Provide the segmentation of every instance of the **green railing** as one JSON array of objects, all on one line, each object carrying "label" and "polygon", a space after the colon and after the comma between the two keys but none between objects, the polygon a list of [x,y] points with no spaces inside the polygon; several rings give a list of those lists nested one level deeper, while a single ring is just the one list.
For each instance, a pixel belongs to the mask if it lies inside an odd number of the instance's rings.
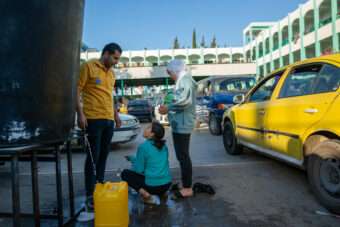
[{"label": "green railing", "polygon": [[282,41],[282,46],[284,46],[288,44],[289,44],[289,39],[288,38],[283,40]]},{"label": "green railing", "polygon": [[324,26],[332,22],[332,18],[330,17],[328,18],[327,18],[320,20],[319,24],[319,28]]}]

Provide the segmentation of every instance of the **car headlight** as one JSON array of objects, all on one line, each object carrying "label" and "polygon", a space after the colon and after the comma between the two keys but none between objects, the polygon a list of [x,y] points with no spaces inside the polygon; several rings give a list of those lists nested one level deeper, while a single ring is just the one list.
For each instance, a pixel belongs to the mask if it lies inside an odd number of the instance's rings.
[{"label": "car headlight", "polygon": [[218,109],[221,110],[226,110],[233,106],[233,104],[218,104]]},{"label": "car headlight", "polygon": [[122,122],[122,126],[129,127],[134,125],[138,123],[138,120],[136,119],[132,119],[130,120],[123,120]]}]

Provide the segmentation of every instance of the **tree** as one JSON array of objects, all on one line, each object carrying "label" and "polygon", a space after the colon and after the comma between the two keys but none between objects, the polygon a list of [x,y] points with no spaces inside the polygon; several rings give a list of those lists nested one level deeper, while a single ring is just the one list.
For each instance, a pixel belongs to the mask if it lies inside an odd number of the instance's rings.
[{"label": "tree", "polygon": [[83,41],[81,44],[81,51],[85,51],[89,49],[89,48]]},{"label": "tree", "polygon": [[204,48],[206,45],[205,44],[205,40],[204,36],[202,36],[202,40],[201,41],[200,46]]},{"label": "tree", "polygon": [[197,48],[196,34],[196,30],[194,28],[192,36],[192,47],[193,49]]},{"label": "tree", "polygon": [[211,47],[212,48],[216,48],[217,46],[216,38],[214,34],[212,41],[211,42],[210,48]]},{"label": "tree", "polygon": [[173,45],[173,49],[179,49],[180,47],[180,45],[177,37],[176,35]]}]

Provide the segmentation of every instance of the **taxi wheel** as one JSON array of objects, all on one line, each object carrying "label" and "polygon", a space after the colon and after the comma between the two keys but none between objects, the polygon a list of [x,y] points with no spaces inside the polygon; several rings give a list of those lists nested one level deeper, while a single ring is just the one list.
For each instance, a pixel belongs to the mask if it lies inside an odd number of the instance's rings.
[{"label": "taxi wheel", "polygon": [[211,114],[209,117],[209,129],[212,135],[221,135],[222,131],[221,127],[221,123],[214,114]]},{"label": "taxi wheel", "polygon": [[322,205],[332,212],[340,214],[340,160],[339,156],[334,156],[338,158],[334,158],[324,159],[315,154],[319,152],[331,152],[334,154],[340,154],[340,140],[328,140],[323,142],[316,146],[314,150],[314,154],[308,157],[308,163],[307,167],[308,177],[311,187],[314,193]]},{"label": "taxi wheel", "polygon": [[224,147],[227,153],[231,155],[237,155],[243,152],[241,151],[243,150],[241,145],[237,143],[237,139],[235,135],[234,130],[232,123],[228,121],[228,122],[225,123],[223,133],[223,139]]}]

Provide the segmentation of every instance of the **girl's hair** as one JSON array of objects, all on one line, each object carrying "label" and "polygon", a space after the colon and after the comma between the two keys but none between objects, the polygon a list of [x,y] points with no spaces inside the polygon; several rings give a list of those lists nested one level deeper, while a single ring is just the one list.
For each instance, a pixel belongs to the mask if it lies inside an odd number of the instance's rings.
[{"label": "girl's hair", "polygon": [[154,133],[153,142],[154,140],[154,146],[158,148],[161,151],[164,146],[166,141],[164,140],[163,139],[165,132],[164,127],[158,122],[153,122],[151,132]]}]

